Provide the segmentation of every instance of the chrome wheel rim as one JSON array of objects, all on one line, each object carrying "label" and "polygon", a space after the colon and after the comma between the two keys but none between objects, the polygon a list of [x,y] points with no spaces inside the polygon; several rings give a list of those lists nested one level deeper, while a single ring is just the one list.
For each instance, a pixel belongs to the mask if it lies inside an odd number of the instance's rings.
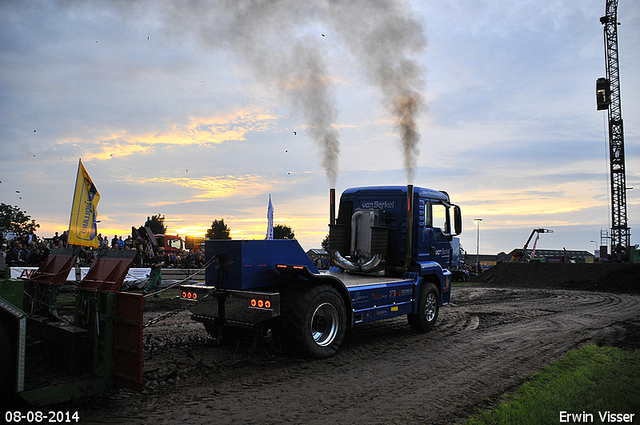
[{"label": "chrome wheel rim", "polygon": [[425,303],[425,307],[424,311],[425,315],[425,319],[429,322],[433,321],[435,319],[437,310],[437,302],[436,295],[431,292],[427,296]]},{"label": "chrome wheel rim", "polygon": [[338,332],[339,322],[339,317],[337,309],[331,303],[323,303],[316,308],[311,318],[311,331],[313,339],[318,346],[328,346],[333,342]]}]

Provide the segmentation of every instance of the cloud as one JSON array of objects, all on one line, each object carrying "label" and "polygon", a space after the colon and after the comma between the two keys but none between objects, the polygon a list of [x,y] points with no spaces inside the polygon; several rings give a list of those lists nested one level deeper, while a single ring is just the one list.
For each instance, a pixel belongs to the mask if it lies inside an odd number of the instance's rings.
[{"label": "cloud", "polygon": [[[263,193],[278,183],[271,180],[267,184],[263,176],[255,175],[245,175],[243,176],[206,176],[201,178],[183,177],[165,177],[139,178],[134,181],[136,184],[162,186],[166,186],[167,191],[172,191],[171,186],[177,186],[192,189],[194,194],[189,198],[189,197],[173,201],[163,201],[150,203],[149,206],[160,206],[190,202],[202,201],[223,198],[228,198],[236,196],[244,197],[251,196],[256,193]],[[126,179],[132,181],[132,179]]]},{"label": "cloud", "polygon": [[[268,192],[275,196],[277,217],[290,222],[305,247],[316,247],[326,232],[327,182],[323,159],[341,164],[337,192],[351,186],[407,183],[391,99],[397,87],[378,84],[385,71],[422,71],[413,81],[427,104],[414,123],[420,130],[415,178],[416,185],[447,190],[465,213],[464,244],[475,247],[474,217],[484,217],[481,252],[508,250],[523,243],[533,226],[566,227],[552,235],[559,241],[582,223],[586,248],[608,224],[609,210],[607,145],[603,115],[595,110],[594,81],[603,74],[602,4],[601,0],[515,1],[509,5],[473,0],[436,0],[228,2],[157,0],[52,2],[35,0],[0,3],[0,197],[17,203],[43,225],[42,234],[65,230],[78,158],[82,157],[103,198],[98,211],[108,232],[141,225],[149,214],[163,213],[177,226],[208,228],[212,219],[224,217],[236,235],[263,237]],[[638,54],[640,3],[621,1],[619,35],[627,175],[629,221],[633,230],[639,225],[639,126],[640,60]],[[335,133],[340,135],[339,155],[324,157],[319,142]],[[402,54],[414,61],[405,68],[385,65],[384,59]],[[312,133],[318,126],[309,112],[318,105],[327,132]],[[394,51],[393,39],[406,41],[407,50]],[[326,103],[320,104],[302,94],[315,91]],[[358,7],[385,7],[393,10],[368,13]]]},{"label": "cloud", "polygon": [[232,141],[243,141],[249,132],[260,132],[268,129],[277,116],[263,111],[256,107],[252,107],[221,115],[203,118],[192,118],[189,123],[182,125],[176,124],[166,129],[158,129],[156,133],[132,134],[125,130],[106,136],[95,142],[85,142],[81,140],[69,140],[57,142],[61,144],[88,145],[82,157],[86,160],[103,160],[134,155],[146,154],[157,149],[191,145],[210,146]]}]

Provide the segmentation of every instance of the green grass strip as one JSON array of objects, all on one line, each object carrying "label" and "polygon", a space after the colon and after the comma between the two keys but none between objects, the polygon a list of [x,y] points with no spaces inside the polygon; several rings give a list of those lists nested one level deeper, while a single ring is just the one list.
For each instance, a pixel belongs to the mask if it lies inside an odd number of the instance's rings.
[{"label": "green grass strip", "polygon": [[629,351],[610,347],[599,347],[595,345],[589,345],[580,349],[569,352],[562,361],[551,364],[535,374],[513,394],[504,396],[504,401],[493,409],[471,417],[462,424],[470,425],[509,424],[530,425],[570,423],[640,423],[640,350]]}]

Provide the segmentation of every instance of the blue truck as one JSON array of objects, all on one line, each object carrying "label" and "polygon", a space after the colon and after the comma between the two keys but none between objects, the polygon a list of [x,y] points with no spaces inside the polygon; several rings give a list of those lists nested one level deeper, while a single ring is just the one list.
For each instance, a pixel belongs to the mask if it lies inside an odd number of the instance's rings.
[{"label": "blue truck", "polygon": [[411,328],[419,332],[427,332],[434,328],[440,308],[450,302],[452,275],[450,268],[453,257],[452,238],[462,232],[461,209],[452,203],[446,192],[407,185],[350,188],[343,192],[336,217],[335,188],[330,190],[329,248],[332,266],[329,271],[318,271],[296,240],[206,240],[205,247],[207,266],[204,285],[182,285],[180,297],[194,304],[190,306],[193,320],[202,322],[209,333],[220,342],[229,331],[239,328],[253,329],[258,336],[270,331],[275,341],[284,348],[312,358],[326,358],[334,355],[339,349],[347,327],[372,321],[406,315]]}]

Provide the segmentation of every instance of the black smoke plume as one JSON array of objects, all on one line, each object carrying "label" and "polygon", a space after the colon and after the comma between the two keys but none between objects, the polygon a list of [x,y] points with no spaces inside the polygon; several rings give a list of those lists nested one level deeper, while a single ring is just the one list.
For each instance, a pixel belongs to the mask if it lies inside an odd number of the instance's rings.
[{"label": "black smoke plume", "polygon": [[427,43],[422,26],[413,16],[408,3],[402,0],[144,0],[136,1],[114,0],[114,3],[140,13],[158,13],[168,32],[198,37],[209,48],[231,49],[265,86],[274,90],[295,112],[299,112],[305,120],[308,132],[321,149],[322,162],[331,187],[335,187],[339,169],[338,162],[340,147],[339,136],[336,127],[338,117],[331,76],[326,63],[328,42],[317,28],[326,28],[335,32],[331,40],[346,45],[371,83],[381,90],[386,108],[394,117],[400,139],[408,182],[413,183],[418,158],[420,137],[416,120],[424,104],[420,93],[424,86],[422,78],[423,70],[415,58],[423,52]]}]

